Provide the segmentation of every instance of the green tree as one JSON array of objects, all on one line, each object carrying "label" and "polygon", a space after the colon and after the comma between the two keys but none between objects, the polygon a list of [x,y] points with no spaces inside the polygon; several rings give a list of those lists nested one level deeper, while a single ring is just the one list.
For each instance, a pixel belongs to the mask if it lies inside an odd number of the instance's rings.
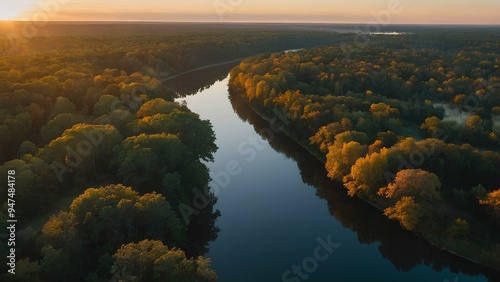
[{"label": "green tree", "polygon": [[178,133],[182,142],[189,148],[189,150],[195,154],[197,158],[200,158],[206,161],[213,161],[213,153],[215,153],[217,149],[215,142],[215,134],[209,121],[207,120],[200,120],[199,115],[191,112],[175,112],[169,115],[170,122],[166,125],[168,132]]},{"label": "green tree", "polygon": [[43,143],[47,144],[58,137],[60,137],[64,132],[66,130],[77,124],[84,122],[85,118],[84,116],[73,113],[62,113],[49,120],[46,124],[41,127],[41,138]]},{"label": "green tree", "polygon": [[17,154],[18,158],[22,158],[23,156],[27,154],[36,155],[38,148],[34,143],[28,140],[24,140],[20,145]]},{"label": "green tree", "polygon": [[114,156],[113,149],[120,144],[123,138],[114,126],[108,125],[77,124],[68,129],[59,137],[50,142],[49,144],[39,150],[37,156],[43,159],[52,165],[60,181],[63,180],[66,174],[76,172],[76,175],[83,179],[88,179],[95,176],[109,172],[111,160]]},{"label": "green tree", "polygon": [[[82,280],[84,275],[81,271],[89,260],[92,252],[85,252],[85,243],[80,237],[70,213],[61,211],[58,215],[53,215],[44,225],[40,236],[37,241],[42,247],[40,255],[42,259],[40,262],[40,278],[44,281],[57,281]],[[59,267],[65,267],[60,271],[56,270]]]},{"label": "green tree", "polygon": [[31,118],[29,114],[25,112],[21,112],[21,113],[13,115],[9,115],[2,120],[2,118],[0,115],[0,161],[5,161],[4,156],[10,157],[14,157],[20,143],[27,139],[32,129],[32,122]]},{"label": "green tree", "polygon": [[134,207],[137,211],[137,229],[140,234],[144,234],[144,237],[152,239],[159,239],[181,245],[185,244],[183,236],[184,230],[176,214],[173,210],[169,202],[167,202],[166,198],[160,194],[154,193],[146,194],[140,197],[134,205]]},{"label": "green tree", "polygon": [[142,133],[155,134],[168,133],[177,135],[183,144],[185,144],[196,157],[208,161],[213,161],[213,154],[217,150],[217,146],[215,144],[215,134],[209,121],[205,120],[200,120],[197,114],[190,112],[182,112],[177,110],[167,115],[165,114],[156,114],[149,116],[143,118],[130,126],[133,134],[138,134]]},{"label": "green tree", "polygon": [[[19,159],[9,161],[0,166],[0,173],[7,175],[7,170],[15,170],[16,185],[15,188],[16,211],[19,216],[29,217],[47,209],[49,203],[52,203],[55,199],[56,193],[58,189],[56,176],[50,166],[40,158],[28,154]],[[6,182],[0,184],[1,191],[8,191]],[[3,193],[0,197],[2,203],[7,201],[7,193]]]},{"label": "green tree", "polygon": [[57,97],[54,107],[52,111],[49,116],[49,119],[51,119],[62,113],[74,113],[76,112],[76,108],[75,104],[71,102],[68,98],[64,97]]},{"label": "green tree", "polygon": [[124,106],[124,103],[120,99],[115,96],[109,95],[103,95],[99,97],[99,99],[95,104],[93,110],[94,116],[100,116],[108,113],[115,110],[120,109]]},{"label": "green tree", "polygon": [[24,258],[16,261],[16,271],[15,275],[5,274],[4,281],[24,281],[37,282],[41,282],[39,275],[40,269],[39,263],[35,261],[32,261],[28,258]]},{"label": "green tree", "polygon": [[156,239],[176,245],[185,245],[184,232],[185,230],[166,198],[156,193],[140,195],[135,191],[120,184],[95,188],[89,188],[72,202],[69,213],[71,222],[74,227],[78,237],[85,242],[90,242],[106,251],[112,251],[123,243],[147,238]]},{"label": "green tree", "polygon": [[162,133],[149,135],[143,134],[125,139],[122,143],[116,150],[116,155],[114,162],[118,170],[118,176],[123,180],[126,185],[130,185],[137,189],[149,187],[160,187],[164,175],[175,172],[184,166],[185,162],[190,161],[187,148],[175,135]]},{"label": "green tree", "polygon": [[129,130],[127,125],[134,121],[134,115],[128,110],[117,109],[99,117],[94,120],[94,123],[99,124],[108,124],[112,125],[124,136],[129,136],[133,135]]}]

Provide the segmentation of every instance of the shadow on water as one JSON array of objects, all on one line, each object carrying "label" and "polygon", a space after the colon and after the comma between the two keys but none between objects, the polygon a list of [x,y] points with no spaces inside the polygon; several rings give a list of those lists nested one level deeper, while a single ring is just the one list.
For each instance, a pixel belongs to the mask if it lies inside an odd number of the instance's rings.
[{"label": "shadow on water", "polygon": [[223,64],[212,67],[191,72],[179,76],[165,82],[165,86],[166,85],[173,89],[176,93],[178,97],[183,97],[195,94],[212,86],[216,82],[225,79],[232,68],[239,64],[239,62],[232,61],[225,64]]},{"label": "shadow on water", "polygon": [[357,198],[349,197],[342,185],[327,178],[327,174],[323,164],[312,156],[309,152],[282,133],[275,134],[272,139],[268,139],[266,134],[261,134],[262,130],[270,127],[269,122],[263,119],[254,112],[250,108],[241,98],[232,94],[229,98],[236,114],[244,121],[250,123],[261,136],[268,141],[274,150],[283,154],[297,163],[303,182],[317,188],[316,195],[327,201],[330,214],[338,220],[344,226],[356,232],[360,243],[367,244],[379,242],[379,252],[399,270],[407,272],[421,264],[429,266],[436,272],[448,267],[454,273],[463,273],[469,275],[485,275],[491,282],[500,281],[500,273],[451,254],[431,245],[423,239],[401,228],[399,224],[385,217],[379,210]]},{"label": "shadow on water", "polygon": [[199,212],[199,214],[193,216],[187,230],[187,237],[189,244],[183,247],[187,256],[190,257],[205,256],[209,251],[209,243],[217,239],[220,229],[216,225],[217,218],[221,215],[219,210],[216,210],[214,207],[217,202],[217,198],[214,197],[209,201],[207,206]]},{"label": "shadow on water", "polygon": [[[393,264],[398,270],[407,272],[422,264],[428,266],[437,271],[447,268],[456,273],[461,273],[472,276],[483,275],[491,282],[500,281],[500,273],[451,254],[436,247],[410,232],[403,229],[395,222],[388,219],[377,209],[359,199],[348,196],[342,185],[327,178],[323,164],[316,159],[302,147],[282,133],[276,133],[269,142],[273,149],[298,163],[303,182],[316,188],[316,195],[320,198],[326,200],[330,214],[340,222],[343,226],[355,231],[361,244],[368,244],[379,242],[378,249],[382,256]],[[180,97],[192,95],[211,86],[216,82],[226,78],[228,73],[237,63],[233,62],[228,64],[193,72],[173,79],[165,83],[176,91]],[[252,111],[246,103],[233,94],[229,98],[234,111],[242,120],[251,124],[256,132],[267,140],[267,135],[261,133],[262,129],[269,128],[270,124]],[[213,229],[205,234],[217,234],[217,230]],[[199,239],[205,243],[207,238]],[[214,226],[210,224],[202,226]]]},{"label": "shadow on water", "polygon": [[[216,225],[217,218],[221,215],[219,210],[214,209],[218,199],[213,197],[208,204],[208,206],[201,210],[199,214],[195,215],[192,219],[187,231],[187,235],[189,244],[184,247],[187,257],[205,256],[209,251],[209,243],[216,240],[220,230]],[[195,94],[208,88],[218,81],[226,78],[228,73],[238,62],[233,62],[219,65],[205,69],[198,70],[184,74],[164,82],[164,84],[174,90],[179,98]]]}]

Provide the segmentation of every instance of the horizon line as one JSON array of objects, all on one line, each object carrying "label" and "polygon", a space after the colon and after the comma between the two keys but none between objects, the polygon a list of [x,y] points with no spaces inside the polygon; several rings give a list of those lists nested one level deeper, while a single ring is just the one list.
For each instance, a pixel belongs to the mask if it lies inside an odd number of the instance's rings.
[{"label": "horizon line", "polygon": [[[272,22],[266,21],[179,21],[157,20],[56,20],[42,21],[20,20],[0,20],[0,23],[14,23],[37,22],[60,23],[92,23],[96,24],[101,23],[146,23],[159,24],[163,23],[168,24],[200,24],[204,23],[217,24],[304,24],[302,25],[313,24],[338,25],[366,25],[377,24],[372,22],[303,22],[281,21]],[[500,27],[500,24],[470,23],[391,23],[386,25],[380,24],[385,27],[392,26],[412,25],[425,26],[473,26],[496,27]]]}]

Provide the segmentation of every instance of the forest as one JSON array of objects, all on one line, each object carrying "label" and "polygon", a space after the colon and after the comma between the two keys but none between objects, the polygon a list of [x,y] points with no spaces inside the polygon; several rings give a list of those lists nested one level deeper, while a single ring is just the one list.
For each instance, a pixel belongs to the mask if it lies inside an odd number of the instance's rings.
[{"label": "forest", "polygon": [[324,163],[329,177],[343,184],[348,195],[359,197],[377,208],[388,218],[398,221],[403,228],[412,231],[438,247],[498,270],[500,263],[500,139],[500,34],[490,31],[475,32],[455,30],[451,31],[430,31],[392,35],[367,35],[364,44],[334,45],[288,52],[258,55],[243,61],[231,71],[230,84],[231,95],[241,97],[261,117],[271,120],[277,111],[292,122],[283,131]]},{"label": "forest", "polygon": [[[204,258],[209,242],[217,237],[218,228],[214,223],[221,213],[213,208],[217,200],[209,191],[209,172],[204,162],[211,162],[216,151],[215,136],[209,121],[201,119],[185,105],[174,102],[175,92],[163,83],[173,76],[194,68],[246,57],[262,52],[274,52],[291,48],[299,48],[341,41],[340,37],[333,38],[320,32],[271,30],[249,32],[238,30],[201,30],[179,33],[164,31],[156,25],[153,33],[147,31],[151,26],[143,25],[131,31],[109,35],[109,26],[95,28],[92,35],[76,33],[77,27],[55,25],[44,28],[47,35],[34,37],[14,45],[7,38],[1,41],[0,75],[0,174],[15,177],[15,184],[0,183],[2,194],[1,228],[7,230],[7,219],[20,219],[17,224],[15,277],[7,273],[8,264],[2,266],[4,280],[21,281],[217,281],[217,275],[210,267],[210,258]],[[6,257],[12,253],[4,243],[0,248],[1,255]],[[203,208],[198,209],[195,199],[204,198]]]}]

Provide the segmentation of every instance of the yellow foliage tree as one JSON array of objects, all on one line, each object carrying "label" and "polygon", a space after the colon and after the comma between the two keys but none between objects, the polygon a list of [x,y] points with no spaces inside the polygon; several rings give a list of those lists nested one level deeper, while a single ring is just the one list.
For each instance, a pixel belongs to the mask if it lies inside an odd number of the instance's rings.
[{"label": "yellow foliage tree", "polygon": [[394,207],[389,207],[384,210],[384,214],[389,218],[398,220],[402,226],[409,230],[414,230],[418,224],[421,220],[423,213],[421,206],[417,203],[415,201],[413,197],[405,196],[400,199],[395,205]]}]

